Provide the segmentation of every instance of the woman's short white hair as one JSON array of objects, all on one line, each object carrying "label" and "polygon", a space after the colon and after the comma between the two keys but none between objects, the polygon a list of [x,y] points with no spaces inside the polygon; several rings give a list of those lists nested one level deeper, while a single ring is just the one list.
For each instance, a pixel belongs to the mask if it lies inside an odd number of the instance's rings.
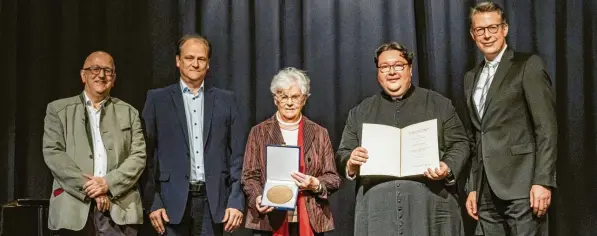
[{"label": "woman's short white hair", "polygon": [[277,94],[277,91],[290,88],[295,82],[299,87],[303,95],[310,96],[310,80],[304,71],[298,69],[293,67],[288,67],[281,70],[274,76],[270,86],[270,90],[273,94]]}]

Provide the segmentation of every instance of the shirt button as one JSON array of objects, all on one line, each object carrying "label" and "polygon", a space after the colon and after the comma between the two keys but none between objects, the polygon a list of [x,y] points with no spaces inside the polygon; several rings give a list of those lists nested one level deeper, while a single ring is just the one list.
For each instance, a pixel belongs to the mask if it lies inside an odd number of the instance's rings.
[{"label": "shirt button", "polygon": [[193,111],[196,112],[196,110]]},{"label": "shirt button", "polygon": [[197,150],[196,153],[199,153]]},{"label": "shirt button", "polygon": [[196,139],[198,139],[197,135],[195,138]]},{"label": "shirt button", "polygon": [[194,125],[197,125],[197,123],[194,123]]}]

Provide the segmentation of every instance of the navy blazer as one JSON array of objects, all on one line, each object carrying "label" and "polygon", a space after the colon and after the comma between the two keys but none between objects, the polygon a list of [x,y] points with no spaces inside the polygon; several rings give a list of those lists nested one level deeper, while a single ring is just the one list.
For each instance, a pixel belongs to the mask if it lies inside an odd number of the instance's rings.
[{"label": "navy blazer", "polygon": [[[182,219],[186,205],[189,185],[190,167],[189,145],[187,124],[183,99],[180,84],[177,83],[164,88],[154,89],[148,92],[142,115],[145,123],[146,140],[148,149],[147,181],[146,186],[153,186],[152,190],[153,200],[151,204],[151,212],[164,207],[171,224],[179,224]],[[214,223],[221,223],[224,217],[226,208],[234,208],[244,212],[245,208],[245,199],[241,185],[241,174],[244,151],[248,130],[244,117],[240,113],[236,102],[235,95],[230,91],[212,87],[205,88],[204,101],[204,127],[203,131],[204,153],[204,162],[207,197]]]}]

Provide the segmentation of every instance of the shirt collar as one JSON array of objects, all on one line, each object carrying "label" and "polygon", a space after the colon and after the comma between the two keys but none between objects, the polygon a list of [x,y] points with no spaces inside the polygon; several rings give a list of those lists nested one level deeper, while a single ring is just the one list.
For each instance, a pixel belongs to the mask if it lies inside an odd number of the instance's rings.
[{"label": "shirt collar", "polygon": [[491,61],[487,60],[487,58],[485,58],[485,63],[487,63],[491,62],[492,64],[496,64],[496,65],[500,63],[502,57],[508,45],[506,44],[502,50],[500,52],[494,59],[495,60]]},{"label": "shirt collar", "polygon": [[[93,106],[92,102],[89,98],[85,90],[83,93],[84,94],[85,102],[86,105],[94,107]],[[100,107],[100,108],[104,106],[105,102],[108,100],[109,96],[108,96],[105,98],[99,103]]]},{"label": "shirt collar", "polygon": [[[180,84],[182,93],[185,94],[183,93],[188,93],[192,94],[192,92],[184,82],[181,78],[180,80]],[[199,92],[202,92],[204,89],[204,81],[203,81],[200,87]]]},{"label": "shirt collar", "polygon": [[389,101],[398,101],[403,100],[409,97],[413,93],[415,89],[415,85],[411,83],[411,84],[408,90],[402,96],[396,97],[392,97],[389,95],[382,89],[381,93],[380,91],[382,98],[383,98]]}]

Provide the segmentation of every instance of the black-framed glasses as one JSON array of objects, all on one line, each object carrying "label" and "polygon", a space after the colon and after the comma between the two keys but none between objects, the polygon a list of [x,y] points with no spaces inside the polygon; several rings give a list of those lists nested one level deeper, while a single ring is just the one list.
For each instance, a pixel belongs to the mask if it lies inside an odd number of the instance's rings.
[{"label": "black-framed glasses", "polygon": [[500,27],[500,26],[505,25],[505,23],[501,23],[499,24],[494,24],[484,27],[480,27],[472,28],[471,31],[475,36],[480,36],[484,34],[485,34],[486,29],[488,30],[490,34],[493,34],[497,33]]},{"label": "black-framed glasses", "polygon": [[91,73],[95,75],[96,75],[100,74],[103,69],[105,75],[107,76],[111,76],[114,75],[114,70],[110,68],[106,68],[94,66],[86,68],[82,69],[85,70],[92,72]]},{"label": "black-framed glasses", "polygon": [[378,65],[379,70],[383,73],[389,73],[392,68],[395,70],[393,71],[403,71],[406,67],[409,64],[398,64],[390,65],[384,64],[379,66]]}]

